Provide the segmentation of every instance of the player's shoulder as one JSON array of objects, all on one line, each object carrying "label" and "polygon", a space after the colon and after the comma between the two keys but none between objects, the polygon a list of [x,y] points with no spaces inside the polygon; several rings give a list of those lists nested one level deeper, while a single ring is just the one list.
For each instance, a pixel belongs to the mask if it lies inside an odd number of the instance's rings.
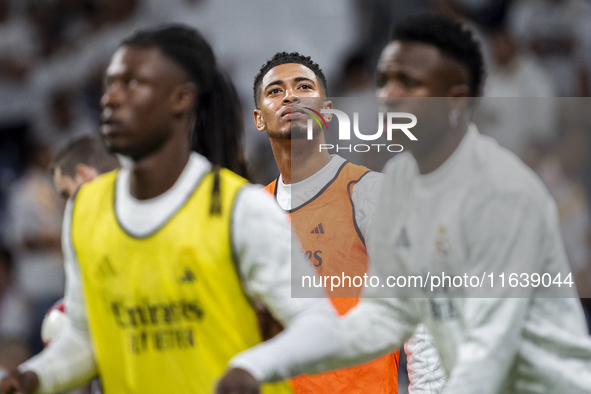
[{"label": "player's shoulder", "polygon": [[278,184],[279,177],[278,177],[273,180],[273,181],[266,185],[262,187],[261,191],[262,190],[266,191],[271,194],[274,194],[277,187],[277,182]]},{"label": "player's shoulder", "polygon": [[110,208],[107,207],[114,205],[116,183],[119,170],[115,170],[110,172],[100,175],[94,179],[83,184],[76,193],[74,197],[67,205],[65,220],[69,221],[77,217],[81,222],[85,222],[96,215],[100,215]]},{"label": "player's shoulder", "polygon": [[235,221],[240,222],[256,223],[260,224],[264,222],[280,220],[286,220],[287,216],[275,201],[273,196],[259,184],[247,184],[240,189],[236,197],[232,214]]},{"label": "player's shoulder", "polygon": [[485,199],[512,199],[514,204],[534,204],[546,207],[548,202],[553,200],[539,177],[512,152],[498,144],[493,138],[478,134],[471,155],[472,177],[471,187],[475,193],[481,195]]},{"label": "player's shoulder", "polygon": [[410,177],[416,173],[416,162],[412,156],[412,154],[408,152],[403,152],[395,156],[387,161],[382,171],[385,177],[389,179],[391,178],[402,179]]},{"label": "player's shoulder", "polygon": [[86,196],[97,196],[101,194],[101,192],[113,190],[119,171],[118,169],[112,171],[102,174],[98,176],[94,179],[90,181],[83,184],[75,194],[74,200],[77,204],[81,199],[89,198]]},{"label": "player's shoulder", "polygon": [[349,180],[354,182],[358,185],[359,184],[365,184],[374,182],[383,179],[383,174],[379,172],[372,170],[365,166],[356,164],[351,162],[347,162],[345,167],[346,173]]},{"label": "player's shoulder", "polygon": [[358,193],[361,190],[369,190],[369,191],[377,189],[377,185],[381,184],[384,176],[383,174],[372,170],[365,166],[350,162],[339,156],[333,155],[333,161],[339,165],[339,174],[338,174],[347,185],[351,184],[352,190]]},{"label": "player's shoulder", "polygon": [[[231,182],[236,184],[245,185],[249,183],[247,179],[240,175],[239,175],[232,171],[228,169],[224,168],[220,168],[219,173],[223,180]],[[214,171],[211,172],[214,173]]]},{"label": "player's shoulder", "polygon": [[384,174],[379,172],[373,171],[368,169],[352,186],[353,195],[362,195],[366,197],[370,197],[375,194],[376,198],[380,191],[384,181]]},{"label": "player's shoulder", "polygon": [[277,208],[272,194],[270,194],[266,188],[259,184],[245,184],[240,189],[236,199],[237,204],[236,205],[239,209],[252,211],[253,210],[264,210],[270,207],[274,210]]},{"label": "player's shoulder", "polygon": [[[341,173],[345,172],[353,176],[357,175],[358,176],[364,175],[366,173],[371,172],[371,170],[365,166],[357,164],[354,163],[346,160],[339,157],[339,163],[343,163],[341,165]],[[337,161],[336,158],[335,161]]]}]

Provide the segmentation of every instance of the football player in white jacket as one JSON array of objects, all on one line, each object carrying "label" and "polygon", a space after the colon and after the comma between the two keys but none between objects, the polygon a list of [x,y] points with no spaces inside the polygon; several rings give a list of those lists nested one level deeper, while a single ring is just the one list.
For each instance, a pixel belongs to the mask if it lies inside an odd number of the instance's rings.
[{"label": "football player in white jacket", "polygon": [[[475,273],[500,275],[518,270],[556,278],[559,273],[568,273],[568,268],[558,227],[556,206],[540,181],[518,158],[491,139],[480,135],[471,119],[473,97],[479,96],[484,74],[481,52],[471,32],[458,23],[439,16],[420,16],[402,22],[394,30],[391,43],[383,50],[378,66],[377,79],[380,96],[390,98],[390,105],[398,111],[404,106],[424,125],[417,132],[418,142],[405,145],[411,151],[392,159],[385,168],[386,177],[368,250],[372,269],[384,279],[386,275],[404,273],[418,275],[437,267],[446,267],[450,274]],[[327,351],[323,360],[304,357],[311,347],[304,340],[288,354],[269,362],[264,361],[266,354],[274,353],[272,344],[254,348],[235,356],[221,386],[231,388],[223,393],[256,393],[256,381],[271,381],[303,372],[317,372],[362,363],[393,350],[409,337],[418,324],[424,323],[432,335],[448,377],[444,393],[528,394],[533,393],[591,393],[591,340],[588,336],[581,306],[574,287],[527,283],[517,291],[498,283],[487,291],[490,298],[471,298],[470,295],[487,293],[456,292],[451,299],[449,291],[441,291],[441,298],[371,298],[371,287],[358,306],[342,319],[342,346],[339,351]],[[402,97],[440,98],[404,101]],[[314,346],[316,358],[322,350]]]}]

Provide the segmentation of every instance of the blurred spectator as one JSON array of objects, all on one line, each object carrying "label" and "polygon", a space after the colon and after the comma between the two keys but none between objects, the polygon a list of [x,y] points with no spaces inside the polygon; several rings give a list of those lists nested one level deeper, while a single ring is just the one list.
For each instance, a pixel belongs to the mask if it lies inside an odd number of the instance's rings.
[{"label": "blurred spectator", "polygon": [[589,144],[589,134],[587,130],[579,128],[575,128],[564,132],[553,146],[553,147],[536,169],[538,173],[557,203],[560,223],[560,227],[568,260],[572,268],[575,282],[581,298],[585,298],[586,311],[591,319],[591,268],[591,215],[589,207],[589,201],[582,183],[582,174],[589,162],[589,153],[587,148]]},{"label": "blurred spectator", "polygon": [[[58,128],[65,129],[72,128],[81,132],[81,123],[88,132],[87,125],[96,123],[98,119],[99,100],[102,89],[102,76],[108,60],[122,38],[139,28],[171,21],[173,12],[182,0],[46,0],[29,2],[28,10],[29,24],[34,27],[39,48],[39,54],[29,76],[29,101],[25,104],[30,111],[35,131],[34,137],[40,137],[44,142]],[[56,109],[63,115],[66,107],[72,108],[74,115],[71,126],[61,126],[55,122]],[[66,135],[62,140],[66,140],[71,134]]]},{"label": "blurred spectator", "polygon": [[452,18],[466,19],[477,25],[483,29],[488,29],[499,25],[504,20],[508,10],[508,6],[511,0],[430,0],[430,6],[433,11]]},{"label": "blurred spectator", "polygon": [[344,62],[341,73],[334,87],[334,91],[331,95],[337,97],[370,97],[375,96],[375,91],[374,74],[370,64],[370,57],[368,52],[363,50],[357,50],[348,56]]},{"label": "blurred spectator", "polygon": [[[279,170],[273,156],[273,153],[270,147],[268,140],[264,140],[256,138],[252,138],[251,145],[256,144],[256,145],[250,147],[250,150],[256,153],[247,161],[249,174],[252,178],[252,182],[264,185],[269,183],[277,177]],[[250,132],[254,134],[256,132],[251,130]]]},{"label": "blurred spectator", "polygon": [[37,1],[32,2],[28,2],[27,11],[28,17],[35,29],[38,37],[40,56],[44,58],[48,58],[57,54],[72,46],[76,39],[83,35],[89,28],[90,21],[97,8],[96,3],[90,0],[49,0],[41,2]]},{"label": "blurred spectator", "polygon": [[375,70],[375,65],[382,50],[388,42],[388,33],[393,25],[409,16],[427,12],[433,0],[415,0],[411,1],[405,0],[353,0],[352,2],[355,7],[354,12],[356,16],[357,26],[353,26],[352,30],[356,33],[350,43],[351,47],[364,47],[368,52],[370,60],[370,68]]},{"label": "blurred spectator", "polygon": [[94,125],[88,118],[84,116],[80,108],[76,106],[72,91],[62,90],[54,93],[51,97],[48,110],[49,113],[45,116],[46,119],[37,125],[35,135],[37,140],[49,143],[55,151],[61,148],[70,140],[74,137],[94,133],[98,125]]},{"label": "blurred spectator", "polygon": [[81,186],[85,183],[94,179],[99,175],[119,168],[120,164],[116,156],[109,152],[103,140],[97,135],[84,135],[71,140],[62,148],[57,153],[52,161],[49,165],[49,170],[53,177],[55,187],[62,197],[67,200],[74,197]]},{"label": "blurred spectator", "polygon": [[35,38],[33,29],[24,16],[15,12],[15,1],[5,0],[0,0],[0,223],[4,223],[2,211],[5,204],[5,195],[7,186],[17,175],[24,153],[21,149],[28,129],[31,112],[28,102],[31,98],[29,80],[30,72],[36,52]]},{"label": "blurred spectator", "polygon": [[9,0],[0,0],[0,132],[7,127],[24,126],[30,113],[27,103],[30,94],[28,80],[34,58],[36,56],[35,37],[32,27],[24,17],[14,15],[11,11]]},{"label": "blurred spectator", "polygon": [[525,50],[522,50],[504,28],[499,27],[488,34],[491,63],[488,72],[485,90],[485,96],[492,97],[553,97],[556,93],[550,76],[536,59]]},{"label": "blurred spectator", "polygon": [[591,6],[584,0],[523,0],[516,2],[509,15],[510,30],[517,40],[531,49],[538,57],[546,69],[550,72],[559,96],[589,96],[589,54],[591,50]]},{"label": "blurred spectator", "polygon": [[518,154],[523,158],[532,144],[545,144],[554,139],[557,116],[556,100],[551,99],[556,93],[550,76],[534,57],[525,50],[522,50],[504,28],[498,27],[488,33],[489,68],[484,90],[484,96],[489,98],[484,99],[479,110],[479,118],[482,123],[481,131],[495,138],[500,144]]},{"label": "blurred spectator", "polygon": [[17,283],[32,304],[33,320],[31,342],[33,352],[41,350],[42,346],[39,334],[41,323],[45,313],[53,303],[63,295],[64,287],[64,273],[60,242],[63,205],[52,184],[52,180],[47,171],[47,167],[51,158],[49,146],[40,144],[33,147],[30,151],[27,167],[23,176],[12,185],[9,196],[9,226],[6,236],[14,252]]},{"label": "blurred spectator", "polygon": [[20,128],[15,128],[11,129],[5,129],[0,131],[0,234],[2,234],[8,221],[7,214],[7,198],[10,186],[17,177],[24,164],[25,149],[26,141],[26,134],[24,130]]},{"label": "blurred spectator", "polygon": [[24,298],[15,285],[13,278],[13,261],[10,252],[4,247],[0,245],[0,368],[9,369],[13,369],[28,358],[29,354],[27,344],[28,335],[30,328],[30,320],[28,307]]}]

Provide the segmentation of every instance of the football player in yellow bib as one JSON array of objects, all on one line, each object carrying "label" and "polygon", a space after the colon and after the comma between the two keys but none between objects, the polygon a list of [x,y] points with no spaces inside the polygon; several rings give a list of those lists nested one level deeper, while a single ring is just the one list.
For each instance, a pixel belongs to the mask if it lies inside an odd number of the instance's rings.
[{"label": "football player in yellow bib", "polygon": [[[304,320],[305,335],[312,336],[323,327],[339,325],[326,300],[291,299],[291,233],[288,221],[267,194],[227,168],[245,174],[240,145],[240,110],[232,84],[219,72],[210,45],[194,30],[180,26],[172,26],[138,32],[124,41],[114,55],[106,72],[106,85],[102,101],[102,134],[110,150],[127,158],[121,170],[108,173],[84,185],[67,207],[63,236],[67,275],[66,308],[71,322],[46,350],[26,363],[0,383],[0,393],[53,393],[70,389],[100,373],[105,394],[212,393],[230,358],[262,341],[253,304],[263,302],[280,322],[297,330]],[[262,393],[288,393],[293,390],[286,381],[263,386]],[[301,258],[293,264],[303,270],[312,270]],[[282,336],[276,338],[281,350]]]}]

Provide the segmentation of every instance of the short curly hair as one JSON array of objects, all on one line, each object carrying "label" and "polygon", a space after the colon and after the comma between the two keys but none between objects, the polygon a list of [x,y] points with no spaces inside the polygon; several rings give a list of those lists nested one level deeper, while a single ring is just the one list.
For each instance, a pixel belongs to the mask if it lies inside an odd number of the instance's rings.
[{"label": "short curly hair", "polygon": [[326,95],[327,93],[327,83],[324,74],[317,63],[312,61],[311,57],[302,55],[297,52],[293,52],[289,53],[285,52],[278,52],[268,61],[263,65],[254,80],[253,92],[253,96],[256,108],[259,108],[259,93],[264,76],[273,68],[280,65],[290,63],[302,64],[314,72],[318,80]]},{"label": "short curly hair", "polygon": [[440,50],[442,54],[466,66],[470,75],[470,93],[472,97],[481,96],[485,74],[485,69],[483,57],[480,45],[469,28],[457,21],[440,15],[430,14],[424,14],[407,18],[394,26],[390,37],[391,41],[418,42],[434,46]]}]

